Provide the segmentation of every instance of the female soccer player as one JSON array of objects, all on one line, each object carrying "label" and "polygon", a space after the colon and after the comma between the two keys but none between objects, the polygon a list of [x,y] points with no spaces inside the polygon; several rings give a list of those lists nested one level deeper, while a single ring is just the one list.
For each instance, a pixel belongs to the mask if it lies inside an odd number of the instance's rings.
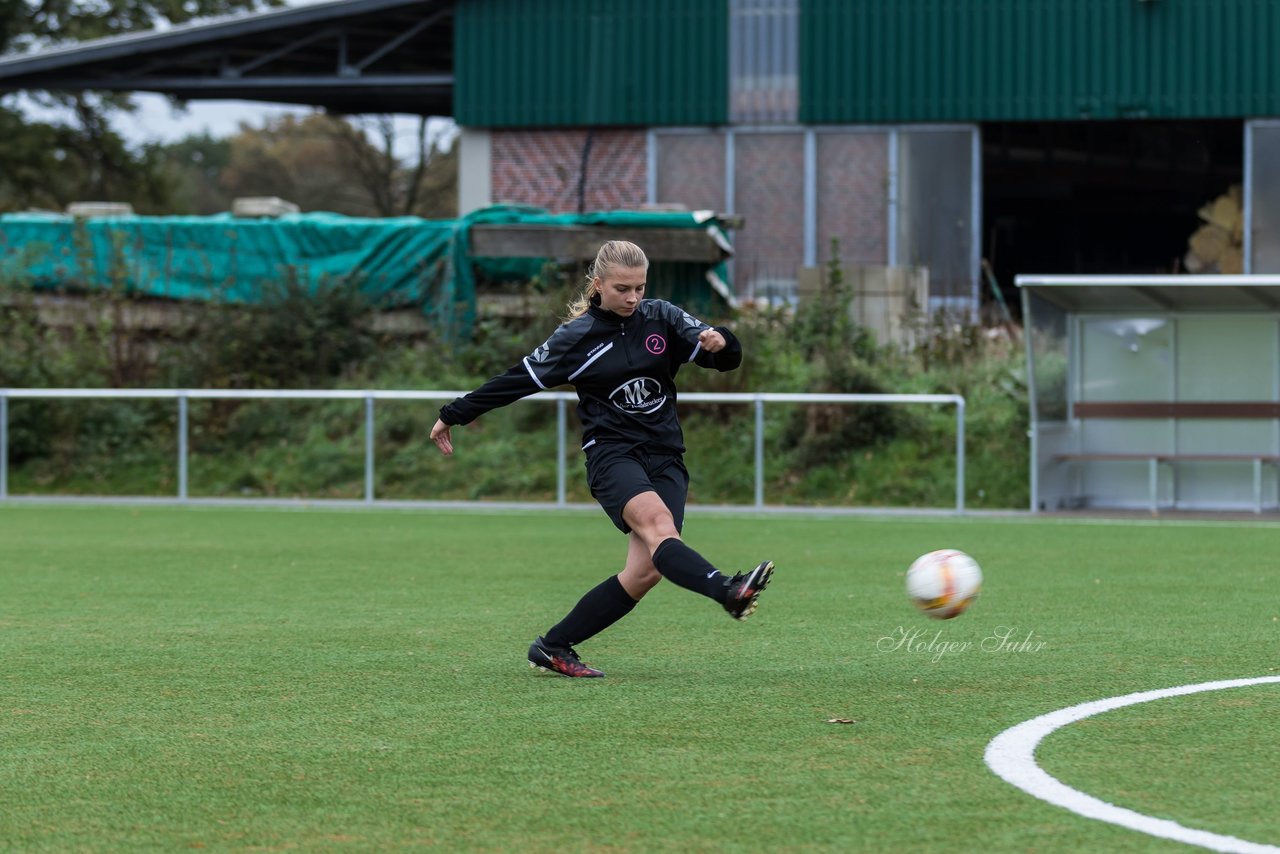
[{"label": "female soccer player", "polygon": [[574,648],[624,617],[662,578],[719,602],[730,615],[742,621],[751,615],[774,570],[773,562],[765,560],[749,572],[725,576],[681,539],[689,476],[682,459],[685,448],[676,410],[675,373],[687,362],[722,371],[736,369],[742,361],[741,344],[726,327],[710,327],[664,300],[644,299],[649,260],[637,245],[624,241],[608,241],[600,248],[580,297],[570,305],[568,318],[546,341],[516,365],[442,408],[430,436],[445,456],[454,453],[450,427],[469,423],[484,413],[534,393],[567,384],[576,389],[590,491],[614,523],[630,539],[623,569],[585,594],[566,617],[532,643],[528,655],[530,666],[570,677],[602,677],[604,673],[581,662]]}]

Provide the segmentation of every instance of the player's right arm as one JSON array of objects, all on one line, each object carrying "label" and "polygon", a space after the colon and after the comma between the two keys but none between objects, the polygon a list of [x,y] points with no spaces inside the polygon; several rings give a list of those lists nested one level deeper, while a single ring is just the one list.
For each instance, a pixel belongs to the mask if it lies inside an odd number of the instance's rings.
[{"label": "player's right arm", "polygon": [[467,424],[486,412],[509,404],[529,395],[565,384],[573,370],[574,348],[590,328],[590,318],[580,318],[561,326],[541,345],[505,372],[492,378],[475,390],[442,407],[439,418],[432,429],[431,438],[444,454],[449,455],[453,450],[449,427]]}]

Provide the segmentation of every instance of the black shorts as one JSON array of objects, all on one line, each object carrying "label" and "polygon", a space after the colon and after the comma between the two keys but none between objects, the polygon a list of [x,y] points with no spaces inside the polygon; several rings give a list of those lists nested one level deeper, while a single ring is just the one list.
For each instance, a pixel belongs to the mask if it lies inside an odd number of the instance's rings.
[{"label": "black shorts", "polygon": [[586,449],[586,464],[588,482],[592,495],[601,505],[616,527],[624,533],[630,533],[631,529],[623,519],[623,510],[627,503],[638,494],[649,491],[656,492],[671,512],[677,532],[682,530],[689,480],[688,473],[679,454],[648,453],[641,449],[607,444],[596,444]]}]

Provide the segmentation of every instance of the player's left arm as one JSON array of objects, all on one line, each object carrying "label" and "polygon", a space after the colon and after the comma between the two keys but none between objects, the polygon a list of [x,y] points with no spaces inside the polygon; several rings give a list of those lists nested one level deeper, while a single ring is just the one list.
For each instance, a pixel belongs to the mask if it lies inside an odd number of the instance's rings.
[{"label": "player's left arm", "polygon": [[740,366],[743,358],[741,343],[727,327],[708,327],[700,331],[698,337],[698,346],[693,355],[692,360],[701,367],[712,368],[722,372],[736,369]]},{"label": "player's left arm", "polygon": [[725,371],[736,369],[742,363],[742,350],[741,343],[728,328],[723,326],[713,327],[694,317],[671,303],[660,301],[660,307],[673,335],[682,345],[682,352],[677,352],[677,357],[702,367]]}]

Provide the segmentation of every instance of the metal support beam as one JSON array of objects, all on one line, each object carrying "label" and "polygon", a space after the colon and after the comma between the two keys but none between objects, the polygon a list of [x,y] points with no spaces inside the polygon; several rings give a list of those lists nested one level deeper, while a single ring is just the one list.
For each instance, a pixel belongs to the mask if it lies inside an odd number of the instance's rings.
[{"label": "metal support beam", "polygon": [[244,73],[260,67],[280,58],[288,55],[300,48],[320,40],[343,36],[343,31],[338,28],[327,28],[293,41],[275,50],[258,55],[254,59],[239,66],[227,66],[223,72],[223,76],[236,78],[240,78]]},{"label": "metal support beam", "polygon": [[[158,91],[182,93],[198,93],[203,97],[211,97],[211,93],[224,93],[227,98],[237,97],[236,93],[291,89],[305,91],[343,89],[355,91],[380,87],[395,89],[418,88],[452,88],[455,77],[451,74],[425,74],[417,73],[344,77],[336,75],[306,75],[256,76],[245,78],[225,76],[198,77],[110,78],[48,78],[43,85],[52,90],[88,89],[106,91]],[[12,90],[0,81],[0,91]]]},{"label": "metal support beam", "polygon": [[335,72],[338,76],[345,77],[351,77],[358,76],[358,72],[349,64],[349,48],[347,34],[345,30],[339,33],[337,47],[337,59]]},{"label": "metal support beam", "polygon": [[360,72],[426,29],[447,14],[443,11],[439,11],[425,18],[404,32],[377,49],[368,54],[365,58],[351,67]]}]

